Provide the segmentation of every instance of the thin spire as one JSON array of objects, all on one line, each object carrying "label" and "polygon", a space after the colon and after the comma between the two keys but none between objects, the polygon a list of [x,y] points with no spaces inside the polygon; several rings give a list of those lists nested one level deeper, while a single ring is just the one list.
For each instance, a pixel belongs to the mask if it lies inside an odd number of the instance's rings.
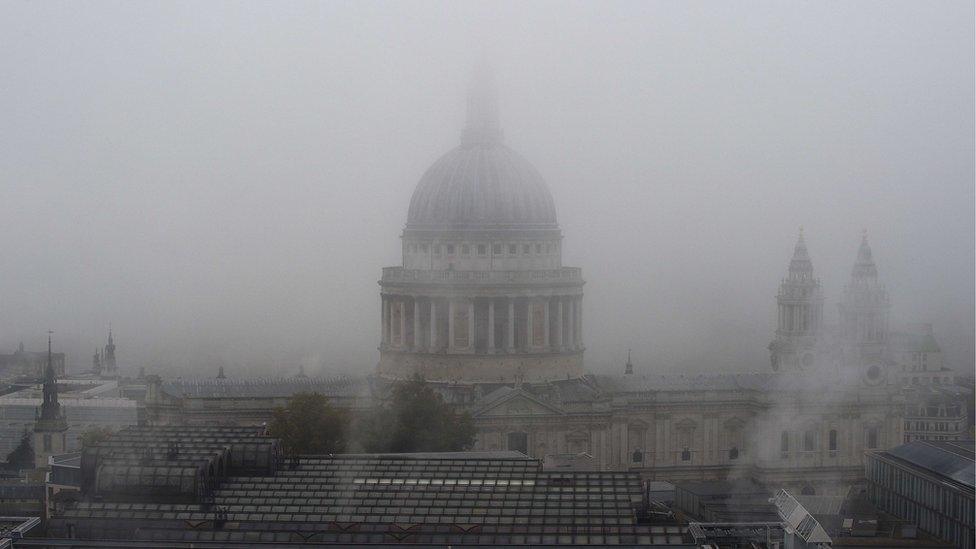
[{"label": "thin spire", "polygon": [[40,419],[49,420],[55,420],[61,418],[60,406],[58,401],[57,384],[53,363],[52,344],[52,337],[53,331],[48,330],[48,344],[47,363],[43,385],[43,400],[41,410]]},{"label": "thin spire", "polygon": [[467,105],[467,118],[466,125],[462,133],[462,144],[466,146],[492,144],[501,142],[502,134],[499,120],[497,92],[495,86],[493,70],[485,60],[481,60],[475,67],[471,85],[468,90]]},{"label": "thin spire", "polygon": [[813,277],[813,268],[806,245],[805,240],[803,227],[800,226],[798,238],[794,248],[794,254],[790,262],[789,269],[789,279],[804,279]]},{"label": "thin spire", "polygon": [[631,359],[631,349],[628,349],[628,356],[627,361],[625,365],[625,375],[632,375],[633,373],[633,365]]}]

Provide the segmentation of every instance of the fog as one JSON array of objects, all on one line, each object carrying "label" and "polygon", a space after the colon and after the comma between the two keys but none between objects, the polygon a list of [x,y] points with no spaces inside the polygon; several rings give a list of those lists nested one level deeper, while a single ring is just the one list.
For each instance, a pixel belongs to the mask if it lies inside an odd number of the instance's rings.
[{"label": "fog", "polygon": [[775,295],[801,225],[826,297],[825,320],[832,323],[864,229],[892,301],[891,325],[931,321],[951,367],[971,372],[974,358],[974,11],[973,2],[568,3],[281,3],[48,3],[9,1],[0,6],[0,352],[12,352],[19,341],[40,351],[49,328],[73,371],[86,368],[112,323],[122,371],[143,367],[167,375],[214,375],[221,364],[229,375],[331,371],[370,373],[378,360],[381,267],[400,263],[400,239],[413,187],[429,164],[459,143],[471,66],[484,57],[494,66],[506,143],[534,163],[550,185],[564,236],[564,264],[583,268],[586,364],[593,371],[621,371],[630,347],[638,371],[765,371],[775,323]]}]

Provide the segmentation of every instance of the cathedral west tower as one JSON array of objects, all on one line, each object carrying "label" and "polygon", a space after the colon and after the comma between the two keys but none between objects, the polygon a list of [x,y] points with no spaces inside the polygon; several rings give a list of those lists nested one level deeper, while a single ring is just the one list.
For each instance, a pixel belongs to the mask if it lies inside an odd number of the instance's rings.
[{"label": "cathedral west tower", "polygon": [[504,144],[498,116],[498,105],[491,74],[483,69],[477,74],[468,96],[467,119],[460,145],[437,160],[422,177],[413,194],[402,238],[402,266],[384,268],[380,283],[382,303],[379,375],[401,379],[420,372],[427,380],[472,382],[529,381],[574,378],[583,375],[582,314],[582,278],[580,269],[561,265],[562,235],[558,225],[554,203],[546,183],[532,165]]},{"label": "cathedral west tower", "polygon": [[773,371],[792,371],[813,368],[820,360],[818,349],[819,340],[822,334],[823,308],[823,293],[819,279],[814,277],[813,267],[801,228],[790,263],[787,277],[781,283],[777,297],[777,327],[774,340],[769,347],[771,355],[771,367]]},{"label": "cathedral west tower", "polygon": [[880,366],[887,338],[888,328],[889,297],[885,287],[879,281],[878,271],[865,232],[858,250],[849,285],[845,287],[843,298],[839,306],[841,336],[844,347],[845,360],[848,366],[861,367],[875,365]]}]

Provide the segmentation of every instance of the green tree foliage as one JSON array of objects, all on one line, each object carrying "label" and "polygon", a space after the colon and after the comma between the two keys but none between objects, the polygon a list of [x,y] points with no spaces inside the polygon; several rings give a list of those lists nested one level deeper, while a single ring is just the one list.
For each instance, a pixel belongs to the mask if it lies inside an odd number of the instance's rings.
[{"label": "green tree foliage", "polygon": [[284,454],[291,457],[303,454],[318,454],[339,453],[345,450],[348,427],[347,417],[344,412],[333,407],[323,394],[313,393],[298,393],[292,396],[286,407],[275,409],[269,431],[272,436],[281,438]]},{"label": "green tree foliage", "polygon": [[29,431],[25,430],[17,447],[8,454],[6,458],[6,463],[8,467],[21,469],[34,467],[34,453],[31,434]]},{"label": "green tree foliage", "polygon": [[394,386],[389,401],[378,407],[365,419],[361,433],[363,448],[369,452],[436,452],[465,450],[473,446],[475,435],[474,423],[468,413],[459,413],[437,393],[418,374],[413,379],[399,382]]},{"label": "green tree foliage", "polygon": [[107,439],[111,436],[113,432],[111,428],[102,426],[95,426],[87,429],[79,436],[79,441],[82,448],[90,448]]}]

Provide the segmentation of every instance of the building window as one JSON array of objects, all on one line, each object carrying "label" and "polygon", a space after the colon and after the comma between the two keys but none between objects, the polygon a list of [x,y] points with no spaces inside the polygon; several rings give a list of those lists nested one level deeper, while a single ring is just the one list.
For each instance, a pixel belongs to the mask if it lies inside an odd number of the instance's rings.
[{"label": "building window", "polygon": [[426,244],[421,244],[421,252],[423,253],[427,253],[428,249],[428,245]]},{"label": "building window", "polygon": [[789,448],[789,433],[786,431],[782,431],[781,435],[780,446],[780,452],[784,458],[788,456]]},{"label": "building window", "polygon": [[803,447],[804,451],[814,451],[816,448],[816,431],[812,429],[804,431],[803,440]]},{"label": "building window", "polygon": [[51,451],[52,441],[51,435],[49,434],[44,434],[43,437],[43,450],[46,452]]},{"label": "building window", "polygon": [[691,459],[691,453],[689,449],[688,448],[684,448],[681,453],[681,461],[690,461]]},{"label": "building window", "polygon": [[447,247],[447,255],[454,255],[455,253],[455,245],[453,244],[448,244]]},{"label": "building window", "polygon": [[511,450],[520,452],[527,455],[527,433],[520,432],[508,433],[508,449]]},{"label": "building window", "polygon": [[469,251],[469,246],[465,244],[461,246],[461,254],[465,256],[469,255],[470,249]]},{"label": "building window", "polygon": [[837,451],[837,430],[830,430],[828,438],[828,447],[830,451]]},{"label": "building window", "polygon": [[553,246],[551,243],[546,245],[546,249],[547,253],[551,254],[553,251]]},{"label": "building window", "polygon": [[867,440],[866,444],[868,449],[876,449],[878,446],[878,428],[873,426],[868,428],[867,433]]},{"label": "building window", "polygon": [[632,462],[635,463],[642,463],[643,461],[643,454],[640,449],[635,449],[632,455]]},{"label": "building window", "polygon": [[486,255],[487,251],[487,246],[484,244],[478,244],[477,247],[477,252],[479,256],[483,256]]},{"label": "building window", "polygon": [[537,243],[535,246],[535,250],[536,254],[541,254],[542,252],[542,245],[541,243]]},{"label": "building window", "polygon": [[816,494],[815,490],[812,486],[806,485],[808,486],[804,486],[801,490],[801,495],[808,496],[812,496]]},{"label": "building window", "polygon": [[439,244],[434,244],[432,250],[433,250],[433,254],[435,257],[439,257],[441,252],[441,245]]},{"label": "building window", "polygon": [[517,246],[514,244],[509,244],[508,249],[509,256],[510,255],[516,255],[517,253]]},{"label": "building window", "polygon": [[728,455],[730,460],[737,460],[739,456],[739,449],[734,446],[729,450]]},{"label": "building window", "polygon": [[502,251],[501,252],[502,249],[500,244],[493,244],[493,254],[496,255],[501,255]]},{"label": "building window", "polygon": [[523,247],[523,254],[525,255],[529,255],[531,252],[531,245],[529,244],[524,244]]}]

